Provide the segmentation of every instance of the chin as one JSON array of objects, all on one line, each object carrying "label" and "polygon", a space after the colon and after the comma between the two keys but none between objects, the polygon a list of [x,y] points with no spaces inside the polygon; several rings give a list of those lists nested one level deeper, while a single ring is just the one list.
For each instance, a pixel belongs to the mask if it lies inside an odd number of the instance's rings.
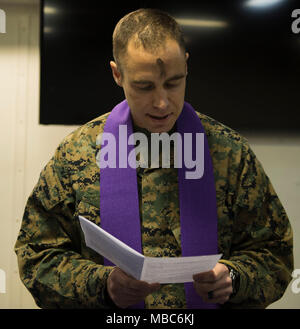
[{"label": "chin", "polygon": [[173,126],[163,126],[165,127],[161,126],[163,127],[153,127],[149,129],[148,130],[152,133],[160,133],[167,132],[171,130]]}]

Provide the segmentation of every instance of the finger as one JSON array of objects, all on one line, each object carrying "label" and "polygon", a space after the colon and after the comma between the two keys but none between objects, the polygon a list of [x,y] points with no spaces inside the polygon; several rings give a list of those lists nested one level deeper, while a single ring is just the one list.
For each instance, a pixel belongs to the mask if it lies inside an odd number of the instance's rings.
[{"label": "finger", "polygon": [[136,304],[145,299],[147,295],[155,290],[159,289],[160,288],[160,284],[154,283],[156,284],[147,284],[148,288],[149,289],[143,289],[138,291],[134,289],[131,289],[125,286],[120,286],[116,283],[110,291],[110,293],[111,297],[117,306],[123,308]]},{"label": "finger", "polygon": [[118,284],[114,284],[110,289],[108,287],[108,292],[111,298],[118,307],[125,308],[131,305],[137,304],[139,302],[143,300],[146,296],[143,292],[137,292],[122,286],[118,286]]},{"label": "finger", "polygon": [[194,286],[197,292],[201,292],[201,294],[204,294],[209,292],[210,291],[214,291],[219,289],[226,288],[232,286],[232,281],[230,277],[228,276],[223,276],[220,280],[213,282],[200,282],[194,281]]},{"label": "finger", "polygon": [[147,296],[160,288],[160,284],[158,283],[154,283],[156,284],[148,284],[149,286],[148,288],[140,291],[136,291],[129,289],[128,290],[124,290],[123,293],[124,299],[128,299],[126,300],[131,303],[129,305],[135,304],[146,298]]},{"label": "finger", "polygon": [[195,281],[212,282],[216,281],[221,279],[224,275],[229,274],[229,272],[228,267],[221,263],[217,263],[215,267],[210,271],[199,273],[193,275],[193,278]]},{"label": "finger", "polygon": [[160,284],[151,284],[146,283],[146,285],[142,285],[140,289],[135,289],[127,288],[126,286],[125,290],[129,292],[127,293],[134,294],[146,297],[147,295],[156,291],[159,289],[160,289]]},{"label": "finger", "polygon": [[214,291],[213,292],[213,298],[216,299],[228,296],[228,298],[231,294],[232,292],[232,288],[233,287],[229,286],[228,287],[220,289],[218,289]]},{"label": "finger", "polygon": [[160,289],[161,286],[160,283],[150,283],[152,284],[148,284],[150,293],[152,293]]},{"label": "finger", "polygon": [[215,273],[212,269],[211,271],[198,273],[193,275],[193,280],[199,282],[215,282],[217,278]]},{"label": "finger", "polygon": [[115,268],[109,277],[108,284],[108,289],[111,295],[115,297],[118,296],[135,297],[140,298],[144,298],[151,293],[159,289],[161,284],[157,283],[152,283],[150,284],[144,281],[137,280],[134,278],[128,275],[119,268]]},{"label": "finger", "polygon": [[107,283],[107,287],[109,295],[110,295],[113,300],[118,299],[122,296],[126,296],[127,297],[131,295],[131,296],[135,296],[140,293],[138,292],[140,291],[132,291],[134,290],[128,288],[128,282],[132,279],[124,272],[119,268],[117,266],[111,273],[108,278]]},{"label": "finger", "polygon": [[159,289],[160,288],[160,284],[158,283],[147,283],[147,282],[134,279],[128,282],[128,288],[136,292],[142,292],[142,293],[147,295]]},{"label": "finger", "polygon": [[112,282],[120,289],[124,288],[127,291],[131,290],[132,291],[136,293],[143,291],[148,288],[147,283],[142,281],[140,281],[130,276],[119,268],[116,268],[110,277]]},{"label": "finger", "polygon": [[229,296],[227,295],[223,295],[225,296],[220,296],[216,298],[209,299],[205,298],[203,298],[203,301],[209,304],[223,304],[229,300]]},{"label": "finger", "polygon": [[225,287],[227,288],[218,289],[214,291],[211,291],[205,294],[202,294],[201,296],[204,302],[209,303],[221,303],[221,304],[229,300],[230,296],[232,292],[232,287]]},{"label": "finger", "polygon": [[149,291],[144,289],[142,290],[137,290],[129,288],[125,286],[120,285],[117,283],[113,285],[112,285],[110,289],[111,296],[112,294],[116,300],[117,299],[123,298],[127,300],[128,299],[142,299],[146,297],[149,293]]},{"label": "finger", "polygon": [[145,293],[139,292],[135,292],[131,290],[121,289],[123,290],[113,291],[115,294],[115,298],[117,298],[120,300],[124,299],[125,300],[129,301],[133,300],[138,300],[138,301],[143,299],[147,296]]},{"label": "finger", "polygon": [[137,304],[143,300],[144,299],[136,296],[128,296],[122,295],[122,296],[116,299],[115,303],[118,307],[122,308],[126,308],[133,305]]},{"label": "finger", "polygon": [[229,288],[216,290],[217,291],[212,291],[210,295],[209,293],[203,296],[201,296],[203,300],[207,303],[217,303],[222,304],[229,300],[230,296],[232,292],[232,290],[229,286]]}]

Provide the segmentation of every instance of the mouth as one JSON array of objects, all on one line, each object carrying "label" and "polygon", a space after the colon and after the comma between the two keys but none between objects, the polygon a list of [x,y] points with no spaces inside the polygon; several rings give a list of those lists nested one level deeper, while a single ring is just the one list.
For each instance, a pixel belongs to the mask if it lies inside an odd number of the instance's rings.
[{"label": "mouth", "polygon": [[168,114],[164,116],[157,116],[149,114],[148,115],[151,119],[159,121],[163,121],[167,119],[172,115],[170,114]]}]

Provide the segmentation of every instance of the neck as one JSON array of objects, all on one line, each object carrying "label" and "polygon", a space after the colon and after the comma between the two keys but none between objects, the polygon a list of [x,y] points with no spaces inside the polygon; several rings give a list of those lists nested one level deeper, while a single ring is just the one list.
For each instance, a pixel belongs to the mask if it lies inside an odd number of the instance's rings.
[{"label": "neck", "polygon": [[[145,128],[142,128],[134,123],[133,124],[133,132],[136,133],[141,133],[145,135],[147,139],[147,149],[139,149],[139,153],[137,155],[137,160],[141,161],[141,163],[147,163],[146,167],[148,168],[152,168],[153,163],[157,163],[157,160],[160,168],[162,167],[162,142],[160,142],[158,147],[159,147],[158,153],[155,151],[152,156],[152,137],[151,139],[152,134],[150,131]],[[168,157],[170,162],[170,166],[173,167],[174,163],[174,147],[173,143],[171,143]],[[172,129],[166,132],[167,134],[171,136],[177,130],[176,128],[176,124],[175,124]],[[158,158],[155,157],[158,156]]]}]

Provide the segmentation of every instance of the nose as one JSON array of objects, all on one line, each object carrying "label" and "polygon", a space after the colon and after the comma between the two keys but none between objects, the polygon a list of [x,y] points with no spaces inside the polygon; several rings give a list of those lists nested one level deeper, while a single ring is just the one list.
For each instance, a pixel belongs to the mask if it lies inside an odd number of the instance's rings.
[{"label": "nose", "polygon": [[166,110],[169,104],[168,95],[166,91],[164,90],[159,90],[155,92],[153,102],[153,107],[159,110]]}]

